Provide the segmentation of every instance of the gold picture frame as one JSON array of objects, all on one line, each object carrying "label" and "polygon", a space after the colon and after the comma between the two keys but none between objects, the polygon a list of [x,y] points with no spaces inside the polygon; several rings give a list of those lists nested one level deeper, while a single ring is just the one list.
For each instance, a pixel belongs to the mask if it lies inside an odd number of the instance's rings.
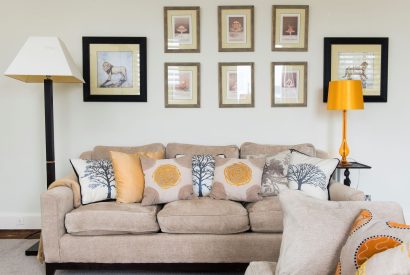
[{"label": "gold picture frame", "polygon": [[196,6],[186,6],[182,7],[164,7],[164,53],[196,53],[200,52],[200,7]]},{"label": "gold picture frame", "polygon": [[219,107],[222,108],[249,107],[254,107],[254,62],[246,62],[234,63],[230,62],[228,63],[219,63],[218,68],[219,80],[218,78],[219,94]]},{"label": "gold picture frame", "polygon": [[164,63],[164,85],[165,107],[168,108],[200,108],[200,63]]},{"label": "gold picture frame", "polygon": [[308,51],[308,36],[309,14],[309,5],[274,5],[272,8],[272,51]]},{"label": "gold picture frame", "polygon": [[307,62],[271,62],[271,87],[272,91],[271,96],[271,107],[307,107]]},{"label": "gold picture frame", "polygon": [[219,52],[250,52],[254,51],[254,6],[218,6],[218,48]]}]

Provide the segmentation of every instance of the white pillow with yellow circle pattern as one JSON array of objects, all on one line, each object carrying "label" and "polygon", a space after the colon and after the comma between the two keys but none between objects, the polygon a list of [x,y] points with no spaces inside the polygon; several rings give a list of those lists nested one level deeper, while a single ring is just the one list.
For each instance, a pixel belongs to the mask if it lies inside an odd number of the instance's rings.
[{"label": "white pillow with yellow circle pattern", "polygon": [[193,197],[192,178],[192,161],[191,157],[182,157],[174,159],[167,159],[157,160],[141,157],[141,163],[144,173],[145,184],[142,205],[150,205],[166,203],[174,201],[190,199]]},{"label": "white pillow with yellow circle pattern", "polygon": [[210,196],[215,199],[221,199],[238,201],[251,202],[257,201],[263,199],[260,195],[261,187],[261,181],[263,172],[263,168],[265,164],[265,158],[249,159],[228,159],[215,158],[215,164],[214,181]]},{"label": "white pillow with yellow circle pattern", "polygon": [[360,267],[356,272],[356,275],[376,275],[399,274],[410,274],[410,234],[408,239],[398,246],[384,251],[385,252],[378,253],[374,255],[363,264]]}]

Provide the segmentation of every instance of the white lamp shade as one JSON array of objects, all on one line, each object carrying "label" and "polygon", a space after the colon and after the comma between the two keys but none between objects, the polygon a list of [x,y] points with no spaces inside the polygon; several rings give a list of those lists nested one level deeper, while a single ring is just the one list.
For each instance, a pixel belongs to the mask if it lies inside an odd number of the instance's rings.
[{"label": "white lamp shade", "polygon": [[83,77],[73,61],[64,43],[58,37],[29,37],[28,39],[15,58],[6,71],[5,75],[18,80],[30,83],[42,83],[47,78],[59,83],[84,83]]}]

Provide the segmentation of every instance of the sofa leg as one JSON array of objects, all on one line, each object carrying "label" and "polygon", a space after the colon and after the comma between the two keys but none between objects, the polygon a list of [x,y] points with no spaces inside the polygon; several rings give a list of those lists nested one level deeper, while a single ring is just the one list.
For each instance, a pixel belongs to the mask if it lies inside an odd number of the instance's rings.
[{"label": "sofa leg", "polygon": [[45,264],[46,270],[46,275],[54,275],[56,270],[55,266],[52,264],[47,263]]}]

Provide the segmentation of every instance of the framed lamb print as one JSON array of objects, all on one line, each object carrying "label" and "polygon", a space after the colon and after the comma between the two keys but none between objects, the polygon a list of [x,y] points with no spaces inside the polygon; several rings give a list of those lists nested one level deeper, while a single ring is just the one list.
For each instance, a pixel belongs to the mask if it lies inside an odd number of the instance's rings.
[{"label": "framed lamb print", "polygon": [[218,46],[219,52],[239,52],[254,51],[254,6],[218,6],[218,35],[219,39]]},{"label": "framed lamb print", "polygon": [[147,64],[146,41],[146,37],[83,37],[83,72],[85,82],[83,86],[83,101],[132,102],[147,102]]},{"label": "framed lamb print", "polygon": [[388,74],[388,53],[389,39],[385,37],[373,38],[366,38],[330,37],[324,39],[324,68],[323,101],[327,103],[329,81],[336,80],[361,80],[362,84],[364,100],[366,102],[387,102]]},{"label": "framed lamb print", "polygon": [[305,5],[274,5],[272,8],[272,51],[308,51],[308,35],[309,13],[309,6]]},{"label": "framed lamb print", "polygon": [[188,6],[186,7],[164,7],[164,49],[165,53],[195,53],[200,52],[200,7]]},{"label": "framed lamb print", "polygon": [[165,78],[164,80],[165,108],[200,108],[200,63],[165,63],[164,68],[164,74]]},{"label": "framed lamb print", "polygon": [[219,108],[245,107],[254,107],[254,63],[248,62],[244,62],[240,63],[219,63]]}]

